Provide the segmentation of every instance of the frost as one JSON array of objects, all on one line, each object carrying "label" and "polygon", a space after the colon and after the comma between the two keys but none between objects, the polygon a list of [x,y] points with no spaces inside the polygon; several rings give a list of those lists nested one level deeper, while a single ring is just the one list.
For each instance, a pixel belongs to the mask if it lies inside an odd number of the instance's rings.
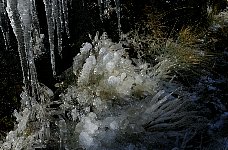
[{"label": "frost", "polygon": [[[16,130],[9,133],[6,140],[2,146],[6,149],[16,148],[21,149],[49,148],[58,149],[78,149],[82,148],[87,149],[147,149],[161,145],[165,145],[167,140],[174,148],[177,138],[184,140],[188,130],[194,129],[198,131],[207,126],[207,120],[196,113],[194,104],[187,100],[187,92],[183,91],[174,91],[183,97],[183,99],[173,98],[172,94],[176,85],[171,82],[167,82],[163,80],[168,72],[173,63],[167,59],[160,62],[154,66],[141,62],[140,58],[133,66],[132,61],[126,53],[124,48],[120,44],[113,43],[104,33],[101,38],[97,37],[95,46],[89,43],[84,43],[78,55],[74,57],[73,68],[73,72],[77,81],[68,86],[60,95],[58,100],[53,100],[54,94],[49,88],[44,85],[40,84],[39,88],[41,93],[41,103],[33,102],[32,109],[23,108],[22,112],[15,112],[18,124]],[[30,101],[26,91],[21,94],[22,102]]]},{"label": "frost", "polygon": [[[165,127],[171,130],[173,129],[174,125],[178,126],[185,122],[185,119],[178,120],[177,118],[183,114],[189,113],[189,117],[196,118],[190,115],[194,112],[180,112],[181,108],[188,108],[188,104],[187,101],[172,98],[170,92],[169,94],[164,90],[159,90],[159,82],[164,78],[172,64],[169,60],[165,60],[152,67],[148,64],[138,63],[135,67],[130,59],[123,57],[124,53],[124,49],[118,44],[112,43],[108,38],[103,35],[94,48],[96,53],[88,55],[86,59],[78,78],[78,86],[74,88],[78,92],[77,101],[84,110],[74,109],[72,111],[74,118],[80,119],[75,128],[76,137],[78,137],[80,146],[89,149],[93,148],[98,149],[110,148],[111,149],[123,149],[127,147],[134,147],[135,145],[128,144],[124,147],[120,146],[116,140],[124,134],[137,134],[148,131],[161,130]],[[87,51],[83,51],[75,58],[83,57],[83,53],[90,53]],[[165,86],[172,88],[175,87],[168,81]],[[163,133],[160,133],[155,136],[161,139]],[[149,139],[151,140],[150,136],[143,136],[142,138]],[[163,123],[173,119],[171,118],[176,118],[169,123]],[[139,95],[132,95],[136,93],[141,93]],[[141,96],[140,101],[136,100]],[[105,40],[109,42],[108,46]],[[87,49],[91,50],[91,46]],[[149,144],[145,142],[144,145]],[[86,47],[85,44],[83,50]],[[141,148],[146,149],[143,146]]]},{"label": "frost", "polygon": [[110,127],[113,131],[114,130],[118,129],[118,125],[116,121],[114,121],[110,123]]},{"label": "frost", "polygon": [[83,54],[84,52],[85,54],[89,53],[92,48],[92,45],[90,43],[86,42],[85,45],[84,43],[82,48],[80,48],[80,52]]},{"label": "frost", "polygon": [[76,121],[79,115],[79,114],[76,108],[74,108],[73,110],[72,108],[71,114],[73,122],[74,121]]},{"label": "frost", "polygon": [[108,83],[113,86],[115,86],[119,84],[120,82],[120,78],[119,77],[111,76],[108,78]]},{"label": "frost", "polygon": [[111,61],[106,64],[106,68],[109,73],[112,73],[114,70],[116,64],[114,64],[116,63]]},{"label": "frost", "polygon": [[107,51],[107,49],[103,47],[102,47],[99,52],[99,55],[102,55],[106,53]]},{"label": "frost", "polygon": [[122,83],[124,80],[127,76],[128,75],[124,72],[122,73],[120,79]]},{"label": "frost", "polygon": [[88,149],[89,148],[92,146],[94,146],[93,139],[87,132],[81,132],[79,136],[79,139],[82,146]]},{"label": "frost", "polygon": [[113,56],[113,53],[107,53],[103,58],[103,63],[105,64],[112,60]]},{"label": "frost", "polygon": [[92,123],[90,119],[89,118],[85,118],[85,122],[84,126],[83,126],[86,132],[90,134],[94,134],[97,129],[98,131],[98,126],[96,124]]},{"label": "frost", "polygon": [[96,66],[96,60],[95,56],[88,56],[90,57],[86,59],[86,63],[83,65],[83,69],[82,70],[81,75],[78,81],[80,84],[87,84],[89,83],[90,75],[92,71],[92,70],[94,67],[95,64]]},{"label": "frost", "polygon": [[[38,19],[35,0],[0,0],[0,31],[4,39],[6,50],[9,50],[9,28],[3,25],[8,16],[12,28],[18,43],[18,48],[23,74],[24,90],[21,94],[21,110],[13,112],[17,122],[14,131],[9,132],[4,142],[0,142],[0,149],[5,150],[56,149],[151,149],[160,147],[170,146],[166,149],[180,149],[199,131],[208,127],[208,120],[198,112],[199,107],[193,102],[187,99],[196,99],[194,94],[189,93],[178,87],[182,86],[173,83],[173,77],[170,81],[170,69],[177,64],[168,58],[156,58],[156,64],[145,63],[140,57],[131,59],[126,50],[121,43],[114,43],[105,32],[100,36],[98,31],[93,39],[91,43],[87,42],[82,45],[80,52],[74,57],[72,70],[75,76],[71,77],[73,82],[61,89],[64,82],[60,84],[56,84],[59,89],[54,92],[46,86],[38,82],[34,59],[40,57],[44,52],[44,34],[40,33],[39,21]],[[68,26],[68,7],[72,6],[73,0],[43,0],[45,8],[47,22],[49,47],[51,59],[51,64],[53,76],[56,76],[55,50],[58,50],[58,54],[60,58],[62,57],[63,33],[70,37],[70,32]],[[108,21],[112,19],[112,14],[116,12],[117,26],[120,38],[122,38],[121,23],[121,5],[120,0],[98,0],[101,21]],[[209,124],[209,134],[215,132],[221,128],[226,127],[228,115],[226,112]],[[227,25],[227,12],[222,12],[215,17],[219,18],[223,18],[223,22],[212,26],[210,30],[214,32]],[[213,84],[219,82],[207,77],[200,79],[208,84],[207,90],[211,91],[217,91]],[[227,146],[227,138],[222,138],[217,141],[223,143]],[[217,105],[222,111],[226,111],[225,107],[219,103]],[[82,0],[83,6],[87,4],[85,0]],[[127,46],[130,44],[125,41]]]}]

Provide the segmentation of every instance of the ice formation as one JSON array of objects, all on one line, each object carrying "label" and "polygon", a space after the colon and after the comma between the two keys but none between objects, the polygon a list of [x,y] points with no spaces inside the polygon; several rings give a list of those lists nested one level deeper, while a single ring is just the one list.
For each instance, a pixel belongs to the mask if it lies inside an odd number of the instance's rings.
[{"label": "ice formation", "polygon": [[[37,77],[36,69],[34,59],[38,57],[42,54],[43,34],[40,33],[39,21],[38,19],[36,7],[35,0],[1,0],[0,3],[1,10],[0,11],[0,26],[3,37],[5,42],[6,48],[8,47],[9,28],[7,26],[6,19],[8,15],[12,27],[18,43],[18,49],[20,57],[22,70],[23,74],[23,83],[24,81],[26,91],[30,97],[35,98],[37,101],[39,98],[39,93]],[[54,77],[56,75],[55,54],[55,45],[54,41],[55,37],[55,31],[56,29],[58,44],[57,44],[59,55],[62,56],[62,34],[64,30],[69,38],[68,19],[68,12],[67,1],[61,0],[56,0],[52,1],[44,0],[45,8],[47,19],[48,30],[50,49],[51,61],[53,73]]]},{"label": "ice formation", "polygon": [[55,26],[54,23],[54,17],[53,19],[54,15],[53,17],[52,3],[50,1],[46,0],[44,0],[46,14],[47,18],[48,30],[49,39],[50,51],[51,61],[53,74],[55,77],[56,73],[55,59],[54,48],[54,29],[55,31],[54,26]]},{"label": "ice formation", "polygon": [[[6,8],[10,21],[18,42],[19,50],[23,72],[25,88],[21,95],[21,99],[22,107],[20,112],[15,111],[15,115],[18,123],[14,131],[9,132],[4,142],[0,145],[0,149],[6,150],[39,149],[77,149],[81,148],[90,149],[149,149],[160,146],[169,146],[169,148],[184,148],[185,144],[194,136],[195,132],[205,127],[208,122],[206,118],[195,110],[195,104],[187,99],[188,92],[178,90],[178,86],[167,79],[170,67],[176,64],[166,58],[155,65],[144,63],[139,59],[134,66],[132,62],[121,43],[113,43],[108,37],[106,33],[96,35],[92,43],[84,43],[79,54],[75,56],[72,68],[73,68],[74,77],[77,82],[73,82],[59,95],[59,99],[54,99],[54,93],[47,87],[37,82],[34,60],[34,53],[39,54],[39,50],[34,51],[31,41],[41,41],[34,0],[7,0],[7,8],[5,3],[1,3],[0,7]],[[53,75],[56,75],[55,69],[54,40],[54,32],[57,31],[58,47],[59,54],[61,57],[62,33],[64,29],[69,37],[67,5],[68,1],[62,0],[43,0],[45,6],[48,28],[49,40]],[[111,0],[98,0],[101,18],[109,16],[109,11],[112,11]],[[120,4],[119,0],[115,0],[119,32],[121,32],[120,15]],[[1,31],[4,32],[5,43],[7,44],[7,33],[0,22]],[[36,29],[37,36],[31,36],[32,29]],[[173,92],[181,97],[174,97]],[[4,12],[0,12],[4,17]]]},{"label": "ice formation", "polygon": [[[41,55],[43,53],[38,46],[42,39],[40,32],[39,22],[36,7],[35,0],[8,0],[4,1],[0,0],[0,6],[1,10],[0,11],[1,16],[0,19],[0,27],[5,41],[6,49],[8,45],[9,30],[5,22],[7,17],[7,13],[10,19],[14,32],[18,41],[19,49],[22,65],[24,76],[24,78],[28,78],[27,69],[30,69],[28,65],[26,68],[26,58],[29,57]],[[56,75],[55,56],[54,50],[56,49],[54,41],[55,37],[55,29],[57,33],[57,37],[58,45],[57,43],[58,54],[62,57],[62,33],[65,31],[69,38],[70,37],[68,25],[68,7],[67,5],[68,1],[64,0],[55,0],[51,1],[47,0],[43,0],[45,7],[47,21],[48,29],[49,42],[50,48],[49,46],[50,51],[52,68],[54,77]],[[33,59],[28,58],[30,62]],[[28,49],[32,49],[29,51],[32,53],[29,53]],[[27,51],[23,52],[23,50],[24,49]],[[34,45],[30,44],[34,42]],[[28,79],[23,79],[26,80]]]},{"label": "ice formation", "polygon": [[[34,61],[34,57],[33,50],[31,43],[32,39],[31,35],[32,25],[32,18],[31,11],[33,7],[33,6],[30,0],[23,1],[21,0],[7,0],[7,6],[6,8],[13,30],[18,42],[18,48],[20,56],[21,63],[24,80],[26,91],[31,98],[35,98],[35,100],[38,100],[37,78],[36,69]],[[29,100],[28,103],[30,103]]]},{"label": "ice formation", "polygon": [[56,75],[55,56],[54,49],[55,51],[54,37],[55,39],[55,28],[57,32],[58,45],[57,46],[59,55],[62,57],[62,34],[64,30],[65,30],[69,38],[69,36],[68,19],[68,15],[67,0],[55,0],[51,1],[47,0],[43,0],[45,5],[46,16],[47,20],[48,28],[49,41],[50,47],[51,61],[53,73],[54,77]]},{"label": "ice formation", "polygon": [[0,29],[4,39],[5,45],[5,47],[8,51],[9,42],[9,38],[8,40],[9,34],[9,30],[8,26],[4,25],[6,21],[7,15],[5,8],[6,8],[6,2],[1,0],[0,3]]},{"label": "ice formation", "polygon": [[[43,85],[40,86],[42,103],[34,103],[32,110],[25,108],[20,112],[14,112],[18,122],[16,130],[9,133],[1,148],[5,150],[16,149],[32,149],[36,148],[59,149],[76,149],[80,148],[91,149],[148,149],[162,145],[168,145],[173,148],[179,146],[175,144],[178,139],[183,144],[190,139],[194,135],[195,131],[199,130],[206,126],[207,120],[201,115],[196,112],[194,104],[186,99],[176,98],[172,96],[172,92],[181,93],[172,89],[178,89],[175,84],[163,81],[169,68],[172,63],[168,60],[163,61],[152,67],[146,64],[140,63],[133,65],[121,43],[113,43],[107,36],[107,34],[103,34],[100,38],[96,39],[96,46],[86,42],[81,49],[80,53],[74,58],[73,69],[77,82],[70,85],[64,92],[60,94],[60,99],[52,101],[53,93],[50,89]],[[21,96],[22,98],[22,104],[27,98],[25,91]],[[31,120],[31,116],[35,116],[39,120]],[[60,106],[52,108],[55,103]]]},{"label": "ice formation", "polygon": [[121,27],[121,10],[120,1],[118,0],[113,0],[115,4],[115,6],[114,8],[111,4],[112,0],[98,0],[98,4],[100,13],[100,18],[103,23],[104,18],[110,18],[110,14],[114,11],[116,12],[117,16],[118,30],[120,38],[121,38],[122,34]]},{"label": "ice formation", "polygon": [[118,21],[118,27],[119,35],[121,38],[121,31],[122,33],[121,28],[121,14],[120,1],[119,0],[115,0],[116,8],[117,17]]}]

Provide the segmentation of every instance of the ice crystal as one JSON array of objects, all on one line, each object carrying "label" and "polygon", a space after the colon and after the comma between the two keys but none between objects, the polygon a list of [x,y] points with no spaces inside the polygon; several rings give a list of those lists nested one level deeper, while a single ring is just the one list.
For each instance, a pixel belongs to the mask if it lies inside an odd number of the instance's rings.
[{"label": "ice crystal", "polygon": [[[139,60],[133,65],[121,44],[114,43],[105,34],[96,40],[96,46],[86,42],[81,49],[79,54],[74,58],[73,69],[77,82],[73,83],[60,95],[58,100],[53,101],[52,98],[54,94],[46,85],[39,84],[41,103],[33,102],[32,109],[23,108],[23,112],[14,112],[18,122],[16,130],[9,133],[5,141],[2,146],[3,149],[26,149],[43,148],[66,149],[75,149],[79,148],[92,149],[124,149],[128,148],[145,149],[151,146],[153,147],[170,144],[170,147],[175,147],[175,136],[182,140],[186,139],[186,134],[194,136],[194,133],[188,131],[192,129],[199,130],[207,125],[207,120],[203,117],[195,114],[193,103],[189,101],[172,97],[172,93],[176,92],[181,95],[180,91],[172,89],[176,86],[171,82],[164,82],[163,80],[168,72],[173,63],[166,59],[154,66],[144,63]],[[22,103],[26,102],[28,98],[26,92],[22,92]],[[161,142],[157,143],[156,138]]]}]

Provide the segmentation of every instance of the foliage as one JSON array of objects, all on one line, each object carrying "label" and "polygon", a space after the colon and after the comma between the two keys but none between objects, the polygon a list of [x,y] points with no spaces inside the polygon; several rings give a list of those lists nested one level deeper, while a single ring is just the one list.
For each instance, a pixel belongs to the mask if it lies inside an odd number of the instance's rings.
[{"label": "foliage", "polygon": [[[97,149],[101,149],[105,148],[112,149],[123,149],[132,146],[138,149],[156,147],[160,147],[175,148],[173,147],[185,148],[189,146],[189,141],[197,135],[195,131],[205,131],[208,121],[203,112],[208,110],[202,110],[187,98],[191,94],[183,90],[179,90],[177,84],[165,80],[173,62],[166,58],[156,64],[143,63],[140,59],[135,59],[133,64],[129,57],[120,43],[113,43],[104,32],[100,39],[98,34],[93,41],[93,46],[89,43],[85,43],[81,49],[79,54],[74,58],[73,71],[75,75],[70,77],[76,78],[77,82],[71,83],[65,91],[61,93],[59,99],[52,101],[53,93],[50,89],[40,84],[40,92],[41,102],[35,101],[24,92],[22,94],[22,111],[13,113],[17,119],[17,128],[7,134],[6,140],[1,147],[6,149],[19,149],[52,148],[56,149],[67,148],[72,149],[76,148]],[[32,100],[32,105],[31,109],[26,108],[26,101]],[[181,144],[174,143],[178,140]],[[174,93],[179,96],[173,97]]]},{"label": "foliage", "polygon": [[[32,149],[36,148],[59,149],[73,149],[77,148],[96,149],[106,148],[111,149],[152,149],[156,148],[163,149],[184,149],[196,147],[212,149],[226,148],[227,140],[227,130],[222,126],[227,124],[227,113],[223,113],[227,105],[226,98],[227,93],[220,90],[226,90],[227,79],[213,81],[210,77],[215,66],[218,70],[225,70],[227,39],[227,12],[223,12],[217,15],[220,5],[211,0],[209,5],[206,0],[194,1],[159,1],[137,2],[131,0],[123,2],[123,6],[130,6],[136,10],[130,10],[122,19],[122,27],[127,31],[132,24],[136,23],[136,30],[124,35],[119,43],[112,42],[105,33],[101,36],[97,33],[90,43],[84,43],[78,54],[74,57],[73,66],[62,74],[59,78],[61,82],[55,84],[56,88],[55,94],[47,87],[39,82],[40,102],[35,101],[30,97],[26,96],[26,91],[22,92],[21,97],[22,106],[20,112],[14,111],[17,122],[15,130],[8,133],[5,141],[1,146],[5,149]],[[97,29],[98,24],[100,24],[98,13],[89,13],[92,17],[87,16],[83,23],[78,21],[79,30],[84,29],[89,31],[90,26],[94,26],[93,31]],[[84,18],[85,9],[97,11],[96,6],[92,4],[77,11],[81,16],[72,15],[76,18]],[[188,92],[181,84],[179,76],[185,76],[192,88]],[[77,35],[72,29],[72,35],[80,36],[81,40],[73,39],[76,47],[86,39],[85,32],[81,31],[83,35]],[[4,124],[8,126],[14,125],[5,117],[0,120],[0,124]],[[130,24],[124,22],[131,12],[135,15]],[[27,99],[32,100],[32,109],[27,109],[25,103]],[[106,30],[116,38],[116,29],[110,28]],[[194,78],[192,72],[198,75],[197,83],[190,81]],[[6,93],[12,93],[17,88],[8,88]],[[17,98],[12,95],[12,104],[17,104]],[[113,22],[112,18],[103,23],[107,25]],[[206,12],[208,6],[212,7],[211,13]],[[137,8],[140,8],[140,14],[136,16]],[[88,22],[86,29],[82,26]],[[81,5],[79,1],[73,5]],[[3,87],[9,86],[3,82]],[[70,25],[74,27],[73,20]],[[197,143],[199,138],[202,143]],[[211,142],[208,146],[207,139]],[[90,21],[95,18],[96,22]],[[207,29],[208,24],[212,27]],[[222,61],[220,66],[214,64],[218,64]],[[126,8],[122,10],[129,11]]]}]

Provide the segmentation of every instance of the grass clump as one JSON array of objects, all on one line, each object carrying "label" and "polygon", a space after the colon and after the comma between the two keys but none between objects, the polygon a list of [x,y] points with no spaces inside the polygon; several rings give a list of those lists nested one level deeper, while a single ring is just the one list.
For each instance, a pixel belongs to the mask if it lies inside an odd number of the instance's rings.
[{"label": "grass clump", "polygon": [[[163,37],[160,35],[166,35],[162,33],[159,33],[159,35],[153,34],[139,34],[138,30],[137,32],[132,34],[134,38],[133,39],[130,43],[136,47],[137,47],[135,50],[137,54],[138,55],[134,57],[140,57],[147,62],[154,64],[155,64],[160,60],[166,58],[170,60],[175,64],[173,69],[177,70],[182,69],[187,69],[192,67],[198,65],[198,66],[205,63],[208,59],[207,55],[205,51],[200,50],[200,46],[198,43],[200,42],[199,38],[200,38],[198,35],[194,34],[192,30],[188,27],[186,27],[176,34],[178,38],[172,37],[174,38],[168,37]],[[138,47],[134,45],[136,44],[134,43],[139,43]],[[133,52],[128,52],[131,53]]]}]

